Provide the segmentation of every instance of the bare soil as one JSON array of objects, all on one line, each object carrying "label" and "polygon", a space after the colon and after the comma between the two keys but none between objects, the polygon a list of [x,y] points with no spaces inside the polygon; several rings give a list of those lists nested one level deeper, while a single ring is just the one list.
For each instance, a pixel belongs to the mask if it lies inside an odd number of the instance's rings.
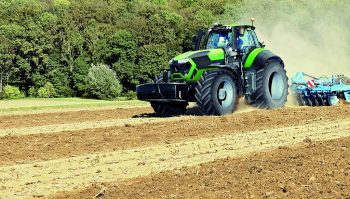
[{"label": "bare soil", "polygon": [[[277,128],[251,132],[234,134],[230,134],[209,138],[203,138],[183,141],[171,144],[161,144],[144,147],[138,147],[127,150],[120,150],[113,152],[99,153],[69,158],[65,158],[19,165],[12,165],[0,167],[0,172],[4,174],[1,193],[6,196],[21,197],[29,195],[43,194],[46,195],[53,194],[58,191],[69,191],[74,187],[84,187],[88,184],[97,180],[106,182],[115,181],[119,181],[161,172],[161,171],[178,169],[184,166],[193,166],[219,159],[227,157],[238,157],[247,155],[251,153],[269,150],[279,147],[294,145],[303,142],[305,139],[310,140],[326,140],[347,137],[350,131],[350,120],[339,120],[335,126],[333,122],[320,122],[290,127]],[[13,195],[7,195],[10,193],[16,193]]]},{"label": "bare soil", "polygon": [[305,142],[297,147],[288,147],[284,146],[272,151],[252,154],[246,157],[236,158],[227,158],[218,160],[192,167],[184,167],[178,170],[162,172],[145,177],[136,178],[122,182],[106,183],[94,183],[86,189],[57,194],[51,198],[90,198],[94,196],[102,190],[106,190],[102,193],[100,198],[131,198],[135,199],[142,198],[345,198],[350,198],[350,138],[345,138],[328,141],[316,142],[310,140],[305,140]]},{"label": "bare soil", "polygon": [[0,116],[0,129],[17,128],[24,127],[41,126],[53,124],[60,124],[76,122],[93,121],[105,120],[110,119],[116,119],[129,118],[141,112],[147,113],[151,113],[152,109],[150,108],[139,108],[135,109],[129,108],[124,109],[122,108],[113,108],[115,109],[99,110],[95,110],[91,111],[87,110],[81,111],[63,112],[55,113],[26,114],[20,115],[6,115]]},{"label": "bare soil", "polygon": [[350,167],[349,149],[350,145],[350,104],[342,103],[334,107],[288,107],[277,110],[261,110],[244,107],[231,115],[220,117],[202,116],[194,109],[190,110],[188,115],[177,117],[161,118],[154,114],[150,108],[100,109],[52,113],[5,115],[0,116],[0,198],[38,198],[51,196],[61,198],[91,198],[101,191],[100,198],[249,198],[318,198],[323,195],[327,197],[348,198],[350,189],[348,171]]},{"label": "bare soil", "polygon": [[[120,150],[141,146],[146,146],[161,143],[171,143],[187,139],[194,139],[204,137],[221,135],[229,133],[239,133],[276,127],[283,127],[306,124],[321,120],[330,121],[349,117],[350,106],[346,105],[340,107],[298,108],[288,108],[277,110],[256,110],[248,112],[238,113],[223,117],[211,117],[205,116],[176,118],[168,118],[168,121],[139,124],[135,125],[131,122],[121,126],[105,128],[97,128],[75,131],[65,131],[57,133],[47,134],[36,134],[23,136],[14,134],[10,136],[0,137],[0,142],[5,144],[0,145],[0,164],[23,163],[32,161],[47,160],[65,157],[69,157],[93,153]],[[145,109],[135,109],[134,112],[139,113],[135,116],[149,118],[155,115],[143,115]],[[92,119],[95,114],[93,112],[91,117],[86,116],[87,119]],[[117,115],[123,115],[117,113],[120,110],[116,110]]]}]

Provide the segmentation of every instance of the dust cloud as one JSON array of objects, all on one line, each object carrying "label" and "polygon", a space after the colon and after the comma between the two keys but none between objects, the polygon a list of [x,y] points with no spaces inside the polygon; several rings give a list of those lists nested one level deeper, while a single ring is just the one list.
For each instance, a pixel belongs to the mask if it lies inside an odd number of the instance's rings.
[{"label": "dust cloud", "polygon": [[287,73],[290,78],[295,73],[299,71],[316,76],[339,74],[350,76],[350,11],[350,1],[344,0],[334,1],[336,0],[278,0],[245,0],[242,8],[244,14],[240,22],[243,23],[250,23],[249,19],[253,16],[256,20],[254,25],[258,28],[256,31],[260,40],[265,42],[267,48],[281,57],[285,62]]}]

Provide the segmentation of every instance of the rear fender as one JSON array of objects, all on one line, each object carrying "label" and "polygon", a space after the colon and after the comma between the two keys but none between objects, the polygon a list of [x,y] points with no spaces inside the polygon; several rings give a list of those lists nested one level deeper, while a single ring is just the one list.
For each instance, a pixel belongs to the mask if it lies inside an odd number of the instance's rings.
[{"label": "rear fender", "polygon": [[255,49],[250,53],[245,61],[244,66],[244,70],[258,70],[263,67],[264,67],[267,62],[271,60],[276,60],[280,61],[283,66],[284,66],[283,60],[281,58],[270,51],[262,48],[258,48],[256,49]]},{"label": "rear fender", "polygon": [[270,51],[262,48],[255,48],[249,55],[245,61],[243,66],[244,74],[244,82],[243,80],[244,93],[246,97],[246,101],[250,104],[254,102],[255,98],[256,84],[257,71],[265,67],[268,62],[274,60],[278,61],[284,66],[283,60],[281,58]]}]

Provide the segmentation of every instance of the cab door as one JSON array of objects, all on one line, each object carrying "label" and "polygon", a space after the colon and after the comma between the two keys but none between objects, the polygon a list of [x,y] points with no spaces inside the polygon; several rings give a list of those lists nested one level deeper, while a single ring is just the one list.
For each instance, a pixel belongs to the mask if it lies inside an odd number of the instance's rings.
[{"label": "cab door", "polygon": [[238,38],[242,40],[242,44],[243,45],[239,46],[239,50],[242,56],[242,59],[243,63],[251,51],[252,51],[256,48],[260,48],[261,46],[257,38],[255,31],[250,28],[246,28],[246,29],[243,35]]}]

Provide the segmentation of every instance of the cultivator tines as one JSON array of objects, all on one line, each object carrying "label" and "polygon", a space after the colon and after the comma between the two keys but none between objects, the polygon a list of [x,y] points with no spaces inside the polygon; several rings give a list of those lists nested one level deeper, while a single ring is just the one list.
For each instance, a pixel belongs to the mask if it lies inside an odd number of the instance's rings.
[{"label": "cultivator tines", "polygon": [[[342,98],[349,102],[350,102],[350,79],[342,75],[333,75],[331,78],[327,77],[322,77],[318,78],[299,72],[293,76],[292,81],[292,89],[296,94],[299,105],[306,106],[331,106],[337,104],[340,98]],[[308,80],[305,79],[308,78]]]}]

